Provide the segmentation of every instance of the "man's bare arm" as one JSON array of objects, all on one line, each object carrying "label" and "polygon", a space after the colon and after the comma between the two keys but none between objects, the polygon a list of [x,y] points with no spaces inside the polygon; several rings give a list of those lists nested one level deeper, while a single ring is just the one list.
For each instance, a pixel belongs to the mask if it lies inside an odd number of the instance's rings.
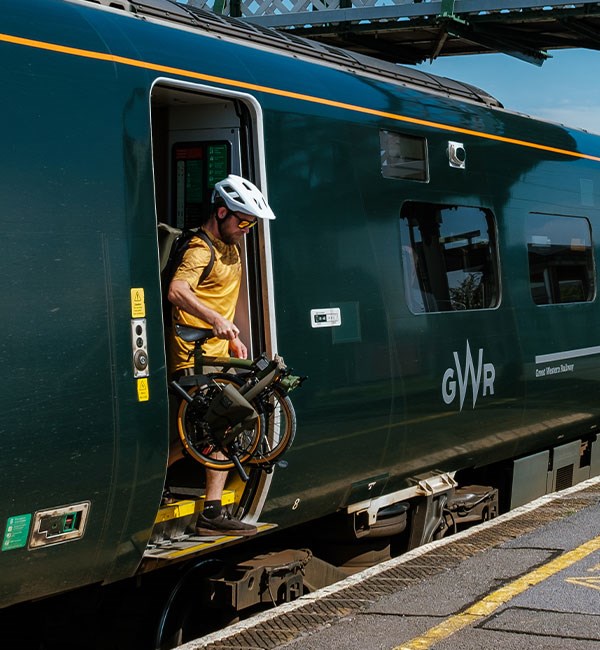
[{"label": "man's bare arm", "polygon": [[236,325],[213,310],[205,305],[196,297],[188,283],[183,280],[173,280],[169,286],[168,297],[169,301],[184,311],[203,320],[211,325],[215,336],[222,339],[233,340],[239,335],[239,330]]}]

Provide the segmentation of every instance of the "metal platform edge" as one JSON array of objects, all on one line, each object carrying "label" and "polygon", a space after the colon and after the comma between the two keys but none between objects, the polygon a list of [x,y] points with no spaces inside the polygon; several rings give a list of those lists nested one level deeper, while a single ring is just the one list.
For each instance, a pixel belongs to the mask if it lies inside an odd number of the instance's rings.
[{"label": "metal platform edge", "polygon": [[[381,597],[398,590],[400,583],[413,584],[417,580],[444,572],[468,558],[532,531],[541,526],[566,517],[598,503],[600,499],[600,475],[561,491],[546,495],[487,522],[438,541],[432,542],[378,565],[351,576],[335,584],[253,617],[225,629],[179,646],[177,650],[194,650],[230,647],[248,647],[259,638],[263,640],[262,648],[273,648],[299,637],[302,632],[297,620],[310,618],[316,626],[327,625],[358,611]],[[270,643],[264,644],[265,639],[270,639]],[[420,577],[413,577],[416,571]]]}]

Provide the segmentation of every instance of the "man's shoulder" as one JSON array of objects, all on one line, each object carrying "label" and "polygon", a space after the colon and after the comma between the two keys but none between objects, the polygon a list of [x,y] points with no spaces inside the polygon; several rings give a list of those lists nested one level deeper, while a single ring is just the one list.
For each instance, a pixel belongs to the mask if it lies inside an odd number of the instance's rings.
[{"label": "man's shoulder", "polygon": [[187,242],[181,256],[179,266],[187,266],[185,265],[196,266],[199,264],[204,265],[214,256],[213,249],[214,247],[195,233]]},{"label": "man's shoulder", "polygon": [[210,237],[203,232],[195,232],[189,239],[186,252],[211,255],[215,247]]},{"label": "man's shoulder", "polygon": [[219,258],[231,259],[232,257],[239,256],[240,250],[240,244],[228,244],[212,234],[202,230],[202,234],[199,233],[195,239],[199,239],[201,241],[196,245],[200,246],[204,245],[204,248],[211,249],[219,253]]},{"label": "man's shoulder", "polygon": [[190,239],[190,246],[198,246],[207,247],[214,246],[214,238],[205,231],[200,229],[194,231]]}]

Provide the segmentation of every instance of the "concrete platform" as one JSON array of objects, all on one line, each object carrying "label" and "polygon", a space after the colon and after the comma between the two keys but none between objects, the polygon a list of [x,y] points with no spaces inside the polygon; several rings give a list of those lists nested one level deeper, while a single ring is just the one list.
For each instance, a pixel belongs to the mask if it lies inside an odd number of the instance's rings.
[{"label": "concrete platform", "polygon": [[397,650],[478,650],[485,648],[544,650],[600,650],[600,476],[562,492],[549,495],[489,522],[443,540],[429,544],[294,602],[262,614],[219,632],[181,646],[180,650],[227,649],[347,650],[351,648]]}]

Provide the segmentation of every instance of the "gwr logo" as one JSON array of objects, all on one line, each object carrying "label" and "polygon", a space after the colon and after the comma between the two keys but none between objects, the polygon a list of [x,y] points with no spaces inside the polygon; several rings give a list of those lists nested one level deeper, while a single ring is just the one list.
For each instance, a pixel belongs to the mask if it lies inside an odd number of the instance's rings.
[{"label": "gwr logo", "polygon": [[482,384],[482,394],[484,398],[487,394],[494,395],[495,366],[491,363],[483,363],[483,349],[479,348],[477,369],[475,369],[468,340],[467,339],[464,369],[461,363],[457,352],[453,352],[455,368],[449,368],[445,371],[442,382],[442,396],[445,403],[449,405],[454,401],[457,395],[457,382],[460,401],[460,411],[462,411],[468,384],[470,379],[472,395],[473,409],[479,395],[480,384]]}]

